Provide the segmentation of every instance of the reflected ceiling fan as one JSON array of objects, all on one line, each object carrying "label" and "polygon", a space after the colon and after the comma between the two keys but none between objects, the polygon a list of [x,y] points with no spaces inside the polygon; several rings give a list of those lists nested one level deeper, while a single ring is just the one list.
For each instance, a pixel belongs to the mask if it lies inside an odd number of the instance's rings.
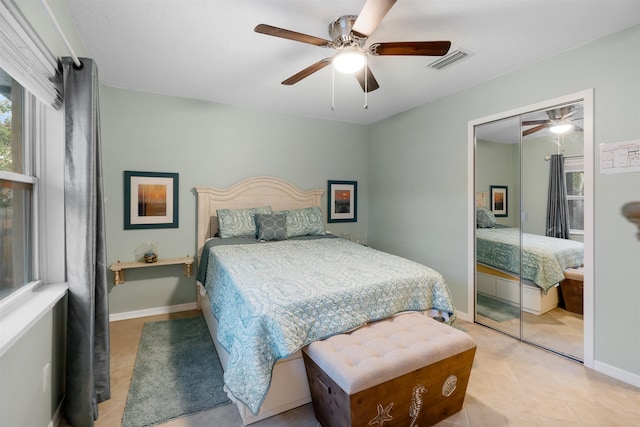
[{"label": "reflected ceiling fan", "polygon": [[331,40],[325,39],[280,28],[265,24],[258,24],[253,31],[259,33],[337,50],[338,52],[330,57],[324,58],[283,81],[283,85],[292,85],[331,64],[339,71],[355,75],[364,92],[369,92],[380,88],[367,63],[367,55],[379,56],[394,55],[417,56],[442,56],[447,53],[451,45],[451,41],[425,41],[374,43],[365,48],[367,40],[390,9],[395,4],[396,0],[367,0],[359,15],[345,15],[338,18],[329,25],[329,33]]},{"label": "reflected ceiling fan", "polygon": [[546,119],[534,120],[526,120],[522,122],[522,126],[534,126],[521,132],[523,137],[548,128],[551,132],[560,134],[567,132],[573,129],[575,131],[583,131],[583,129],[575,124],[574,121],[580,120],[583,118],[576,118],[572,117],[580,110],[573,105],[569,105],[546,111],[548,118]]}]

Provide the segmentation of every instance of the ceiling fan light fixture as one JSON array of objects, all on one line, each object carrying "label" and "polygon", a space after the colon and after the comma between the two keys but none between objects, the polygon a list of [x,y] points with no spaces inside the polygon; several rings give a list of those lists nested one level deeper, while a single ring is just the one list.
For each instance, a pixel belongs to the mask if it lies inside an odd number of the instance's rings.
[{"label": "ceiling fan light fixture", "polygon": [[569,123],[564,122],[560,122],[553,125],[549,128],[550,131],[554,133],[559,134],[565,133],[569,131],[573,128],[573,125]]},{"label": "ceiling fan light fixture", "polygon": [[332,61],[335,69],[340,72],[346,74],[353,74],[360,70],[364,67],[366,61],[365,54],[359,51],[355,50],[345,50],[335,55]]}]

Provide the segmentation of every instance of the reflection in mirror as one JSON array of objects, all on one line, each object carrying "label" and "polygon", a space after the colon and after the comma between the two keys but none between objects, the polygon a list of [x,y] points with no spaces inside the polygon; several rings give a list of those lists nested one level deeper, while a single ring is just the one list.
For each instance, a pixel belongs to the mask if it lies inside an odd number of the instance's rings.
[{"label": "reflection in mirror", "polygon": [[476,322],[516,337],[520,337],[520,237],[519,221],[520,167],[520,121],[518,116],[480,125],[475,127],[476,141],[475,171],[476,214]]},{"label": "reflection in mirror", "polygon": [[584,231],[584,170],[570,170],[573,167],[583,169],[583,156],[577,156],[573,161],[565,158],[565,175],[566,183],[569,214],[569,220],[570,228],[575,236],[571,237],[576,240],[582,240],[582,235],[579,235],[579,231]]},{"label": "reflection in mirror", "polygon": [[582,102],[574,102],[475,126],[476,282],[476,322],[578,360],[583,360],[583,277],[581,268],[584,258],[584,148]]},{"label": "reflection in mirror", "polygon": [[[540,293],[541,307],[537,312],[524,309],[522,320],[522,339],[579,360],[583,359],[583,307],[581,272],[579,268],[583,261],[584,213],[584,169],[583,102],[577,102],[522,115],[522,172],[521,193],[523,244],[523,268],[537,268],[552,271],[552,262],[558,271],[548,284],[552,286],[545,291],[540,292],[541,283],[523,271],[523,306],[529,294]],[[525,262],[525,255],[534,241],[539,243],[536,249],[541,255]]]}]

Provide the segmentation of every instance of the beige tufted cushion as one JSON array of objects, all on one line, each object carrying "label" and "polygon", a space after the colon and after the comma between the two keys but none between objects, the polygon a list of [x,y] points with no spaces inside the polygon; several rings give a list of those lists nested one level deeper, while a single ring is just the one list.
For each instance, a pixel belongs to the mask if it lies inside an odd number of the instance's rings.
[{"label": "beige tufted cushion", "polygon": [[580,267],[578,268],[569,268],[564,271],[564,275],[566,279],[574,280],[579,281],[584,281],[584,267]]},{"label": "beige tufted cushion", "polygon": [[476,347],[475,341],[467,334],[450,326],[441,323],[423,314],[413,312],[395,316],[391,318],[364,326],[348,334],[336,335],[325,340],[311,343],[305,350],[309,357],[347,393],[351,395],[405,374]]}]

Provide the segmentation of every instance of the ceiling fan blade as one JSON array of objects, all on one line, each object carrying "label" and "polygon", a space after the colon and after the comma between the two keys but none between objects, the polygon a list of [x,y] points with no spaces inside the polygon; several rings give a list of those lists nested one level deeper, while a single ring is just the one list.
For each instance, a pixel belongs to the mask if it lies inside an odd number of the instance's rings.
[{"label": "ceiling fan blade", "polygon": [[540,125],[533,128],[528,129],[523,131],[522,135],[523,137],[539,131],[548,126],[545,125]]},{"label": "ceiling fan blade", "polygon": [[325,39],[288,30],[264,24],[259,24],[254,29],[255,32],[272,36],[278,37],[322,47],[327,47],[331,45],[330,41]]},{"label": "ceiling fan blade", "polygon": [[403,55],[426,56],[440,56],[444,55],[448,52],[451,45],[451,41],[425,41],[423,42],[399,42],[377,43],[371,45],[369,49],[370,53],[377,56],[384,55]]},{"label": "ceiling fan blade", "polygon": [[[363,91],[370,92],[375,90],[379,88],[379,85],[368,66],[365,66],[359,71],[355,73],[355,75],[363,90]],[[365,83],[365,68],[366,70],[366,86]]]},{"label": "ceiling fan blade", "polygon": [[325,58],[321,60],[306,68],[294,75],[290,77],[282,82],[283,85],[292,85],[325,67],[331,63],[331,58]]},{"label": "ceiling fan blade", "polygon": [[397,0],[367,0],[354,24],[352,28],[352,33],[360,38],[368,37],[373,33],[381,21],[391,8],[395,4]]},{"label": "ceiling fan blade", "polygon": [[562,119],[566,119],[571,117],[577,113],[579,111],[575,109],[574,109],[565,114],[563,114]]},{"label": "ceiling fan blade", "polygon": [[529,121],[524,121],[523,120],[522,125],[527,126],[544,124],[548,123],[548,120],[527,120]]}]

